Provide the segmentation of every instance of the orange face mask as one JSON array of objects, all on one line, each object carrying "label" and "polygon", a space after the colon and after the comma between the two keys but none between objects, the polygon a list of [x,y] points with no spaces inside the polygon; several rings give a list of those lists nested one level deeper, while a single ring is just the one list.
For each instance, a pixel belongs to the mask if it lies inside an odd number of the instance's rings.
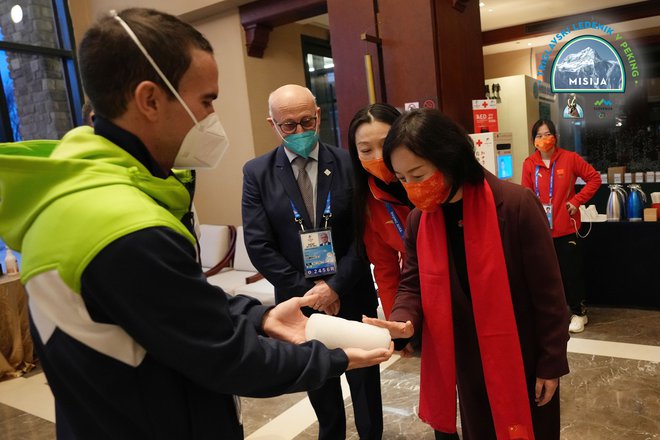
[{"label": "orange face mask", "polygon": [[544,137],[539,139],[535,139],[534,144],[537,149],[542,152],[548,152],[554,148],[556,143],[556,139],[554,135],[550,135],[552,136]]},{"label": "orange face mask", "polygon": [[407,193],[409,200],[419,209],[426,212],[432,212],[438,209],[441,203],[445,202],[451,191],[451,186],[447,184],[446,180],[440,171],[436,171],[433,175],[425,180],[420,182],[402,183]]},{"label": "orange face mask", "polygon": [[364,160],[360,159],[361,164],[366,171],[377,178],[386,183],[390,183],[396,180],[396,178],[392,172],[387,168],[382,158],[377,159],[369,160]]}]

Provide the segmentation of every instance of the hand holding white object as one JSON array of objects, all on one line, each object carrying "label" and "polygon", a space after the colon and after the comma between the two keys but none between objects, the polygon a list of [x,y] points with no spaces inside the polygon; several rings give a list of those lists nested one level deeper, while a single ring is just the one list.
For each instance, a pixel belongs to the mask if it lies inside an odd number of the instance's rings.
[{"label": "hand holding white object", "polygon": [[344,350],[349,359],[349,363],[347,369],[348,370],[367,367],[379,364],[388,360],[394,352],[394,343],[391,341],[388,349],[380,349],[366,350],[355,348],[348,348]]},{"label": "hand holding white object", "polygon": [[302,343],[306,341],[305,330],[308,318],[304,316],[300,309],[307,306],[308,307],[318,302],[318,295],[312,295],[301,297],[294,297],[279,304],[265,313],[262,323],[262,327],[264,331],[269,337],[297,344]]}]

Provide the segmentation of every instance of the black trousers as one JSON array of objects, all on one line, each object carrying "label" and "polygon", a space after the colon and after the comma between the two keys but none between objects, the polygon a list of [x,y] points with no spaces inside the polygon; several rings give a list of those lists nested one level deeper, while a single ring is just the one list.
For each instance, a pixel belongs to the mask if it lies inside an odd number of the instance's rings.
[{"label": "black trousers", "polygon": [[581,316],[586,313],[585,304],[586,295],[583,262],[583,245],[580,239],[573,234],[570,234],[565,236],[554,238],[554,244],[560,268],[565,293],[567,302],[572,314]]},{"label": "black trousers", "polygon": [[[346,376],[350,389],[354,410],[355,423],[360,439],[382,439],[383,423],[382,404],[379,365],[371,367],[347,371]],[[317,416],[319,424],[319,440],[342,440],[346,438],[346,422],[344,402],[339,378],[334,378],[327,381],[321,388],[308,392],[308,396]]]}]

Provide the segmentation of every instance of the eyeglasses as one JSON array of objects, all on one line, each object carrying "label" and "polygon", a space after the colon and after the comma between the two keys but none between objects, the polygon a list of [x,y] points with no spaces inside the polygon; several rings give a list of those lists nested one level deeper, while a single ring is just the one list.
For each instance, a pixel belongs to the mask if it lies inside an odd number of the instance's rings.
[{"label": "eyeglasses", "polygon": [[551,133],[549,132],[547,133],[539,133],[534,137],[537,139],[546,138],[550,138],[548,137],[555,136]]},{"label": "eyeglasses", "polygon": [[298,124],[305,130],[310,130],[315,128],[316,126],[317,117],[306,117],[297,122],[289,121],[281,123],[276,123],[284,134],[292,134],[296,132]]}]

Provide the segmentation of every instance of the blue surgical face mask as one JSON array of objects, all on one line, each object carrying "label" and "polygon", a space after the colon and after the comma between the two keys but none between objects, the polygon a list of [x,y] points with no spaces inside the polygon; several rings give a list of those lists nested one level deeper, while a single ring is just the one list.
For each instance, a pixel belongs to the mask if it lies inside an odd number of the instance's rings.
[{"label": "blue surgical face mask", "polygon": [[290,135],[283,139],[285,146],[290,150],[300,156],[307,158],[318,142],[319,137],[316,131],[307,131]]}]

